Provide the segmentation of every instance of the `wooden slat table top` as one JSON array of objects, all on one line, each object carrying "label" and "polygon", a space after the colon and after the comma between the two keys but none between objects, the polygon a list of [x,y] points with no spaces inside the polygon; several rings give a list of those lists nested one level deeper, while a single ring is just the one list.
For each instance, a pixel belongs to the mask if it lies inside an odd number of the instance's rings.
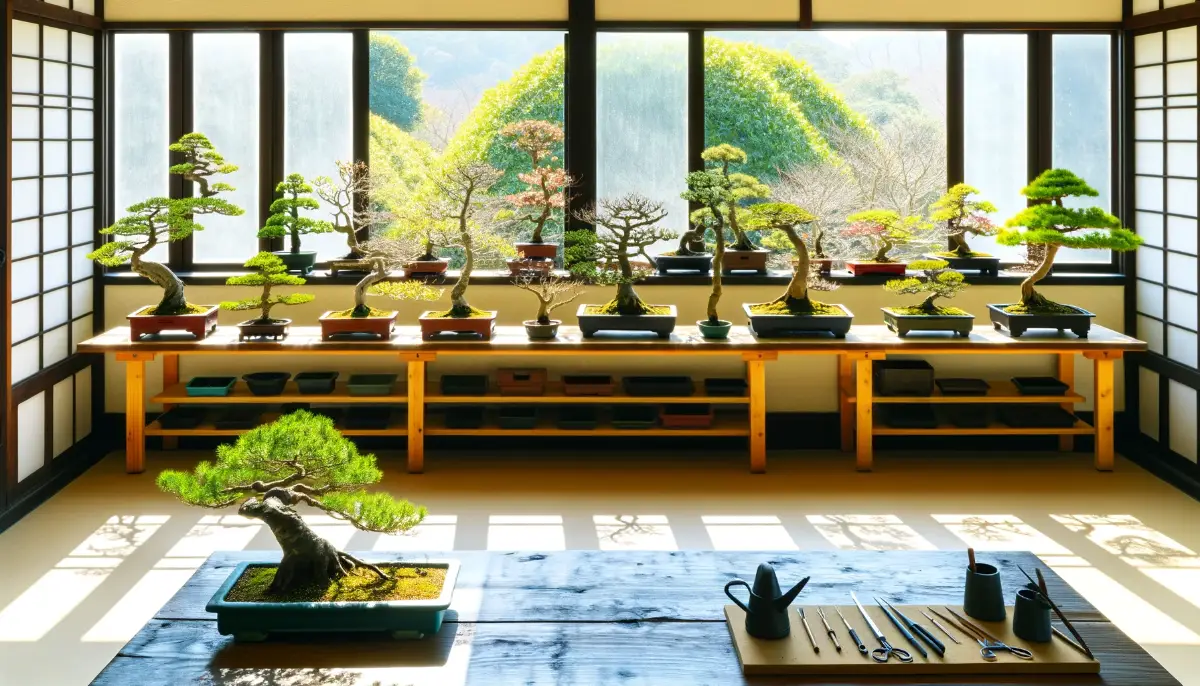
[{"label": "wooden slat table top", "polygon": [[[744,677],[723,620],[724,584],[735,577],[751,580],[758,561],[773,561],[786,587],[809,575],[813,576],[801,597],[806,604],[845,604],[851,590],[883,594],[899,603],[960,603],[964,553],[951,551],[651,552],[572,551],[537,553],[462,552],[444,553],[362,553],[371,560],[453,558],[463,562],[454,600],[441,633],[426,640],[409,642],[370,637],[328,639],[312,637],[240,645],[216,632],[215,616],[204,612],[204,605],[239,561],[278,559],[278,552],[216,553],[125,647],[94,682],[103,686],[203,684],[443,684],[594,684],[617,683],[684,684],[803,683],[802,678]],[[1030,552],[1003,552],[982,555],[1000,568],[1007,593],[1024,581],[1016,567],[1043,567],[1050,593],[1092,645],[1103,665],[1100,677],[997,677],[972,683],[1045,684],[1079,683],[1142,686],[1179,684],[1164,669]],[[913,683],[873,677],[838,681],[842,684]],[[920,677],[920,683],[962,683],[962,678]]]},{"label": "wooden slat table top", "polygon": [[577,327],[562,327],[556,341],[530,341],[522,327],[500,326],[491,341],[448,340],[422,341],[418,326],[398,326],[391,340],[321,340],[319,327],[292,327],[287,338],[277,342],[239,342],[236,327],[219,327],[214,334],[199,342],[186,335],[165,335],[156,341],[130,342],[128,327],[117,327],[81,343],[78,350],[83,353],[143,352],[197,354],[245,353],[249,354],[320,353],[391,354],[429,352],[441,355],[490,353],[497,354],[616,354],[666,352],[701,355],[758,352],[833,354],[846,351],[881,351],[894,353],[971,352],[1049,353],[1092,350],[1145,351],[1146,343],[1106,328],[1094,325],[1088,339],[1049,331],[1031,331],[1016,339],[988,327],[977,326],[969,338],[912,335],[901,339],[881,325],[855,326],[845,340],[830,337],[758,339],[744,326],[735,326],[726,341],[705,340],[694,326],[679,326],[669,340],[633,335],[602,335],[585,340]]}]

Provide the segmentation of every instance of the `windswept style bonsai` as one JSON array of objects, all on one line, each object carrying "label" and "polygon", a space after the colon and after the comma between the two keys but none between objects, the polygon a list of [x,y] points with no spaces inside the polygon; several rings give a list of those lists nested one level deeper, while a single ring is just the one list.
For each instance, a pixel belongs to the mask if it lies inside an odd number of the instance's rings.
[{"label": "windswept style bonsai", "polygon": [[997,209],[993,203],[983,200],[975,200],[970,197],[979,193],[978,189],[961,182],[952,187],[930,207],[932,221],[945,223],[950,249],[947,253],[937,253],[938,257],[970,258],[975,257],[990,257],[990,255],[973,251],[968,244],[966,236],[993,236],[999,232],[999,228],[988,218],[988,214],[995,213]]},{"label": "windswept style bonsai", "polygon": [[550,315],[556,310],[573,302],[582,294],[584,286],[581,282],[569,280],[547,273],[527,271],[514,276],[514,286],[528,292],[538,299],[539,306],[536,319],[523,322],[530,339],[547,339],[556,337],[560,321],[551,319]]},{"label": "windswept style bonsai", "polygon": [[512,139],[512,146],[530,157],[531,171],[518,174],[518,179],[528,186],[525,190],[506,196],[517,221],[532,226],[532,234],[529,243],[517,243],[518,260],[511,261],[509,265],[514,274],[527,269],[550,270],[557,252],[557,246],[545,244],[543,233],[552,220],[562,218],[566,203],[565,189],[570,185],[570,179],[553,151],[563,144],[564,132],[560,126],[550,121],[524,120],[506,125],[501,131],[501,135]]},{"label": "windswept style bonsai", "polygon": [[207,215],[238,216],[244,213],[242,209],[217,196],[235,188],[214,178],[237,171],[238,167],[225,161],[206,136],[200,133],[191,133],[183,136],[168,149],[182,157],[183,161],[170,167],[169,171],[196,185],[196,197],[174,199],[155,197],[128,207],[126,215],[99,233],[113,238],[87,257],[111,268],[129,263],[132,271],[144,277],[164,290],[163,298],[156,306],[140,311],[138,315],[172,316],[215,312],[214,308],[191,305],[186,301],[183,282],[165,265],[143,258],[160,244],[184,240],[203,228],[196,220],[197,216]]},{"label": "windswept style bonsai", "polygon": [[280,196],[270,206],[271,215],[264,226],[257,234],[259,238],[274,239],[288,238],[288,250],[275,253],[282,258],[289,270],[300,271],[305,274],[312,269],[316,262],[316,252],[301,252],[301,238],[305,235],[334,232],[333,224],[302,215],[301,211],[314,211],[320,208],[318,201],[312,197],[314,190],[300,174],[294,173],[287,176],[285,180],[276,186],[276,193]]},{"label": "windswept style bonsai", "polygon": [[337,161],[337,178],[322,176],[315,179],[313,185],[316,196],[330,206],[334,220],[329,224],[333,231],[345,236],[348,252],[343,261],[357,261],[363,258],[359,235],[364,233],[369,239],[374,231],[384,226],[393,218],[391,213],[377,209],[373,201],[382,189],[380,180],[372,174],[367,163],[360,161],[355,162]]},{"label": "windswept style bonsai", "polygon": [[365,531],[391,534],[410,530],[425,518],[426,509],[382,492],[369,492],[365,489],[383,478],[373,454],[361,454],[353,442],[340,435],[330,419],[301,410],[242,434],[235,444],[219,446],[215,463],[203,461],[191,472],[168,470],[158,474],[157,488],[191,505],[221,510],[240,503],[237,514],[262,521],[269,527],[284,554],[267,592],[281,595],[311,585],[325,585],[348,576],[356,567],[369,570],[383,579],[391,578],[385,571],[337,548],[305,524],[296,507],[306,506]]},{"label": "windswept style bonsai", "polygon": [[221,308],[228,311],[244,311],[261,310],[258,318],[246,321],[238,325],[243,338],[249,336],[285,336],[289,320],[279,320],[271,318],[271,310],[278,305],[290,306],[312,302],[316,296],[302,293],[272,294],[272,289],[277,286],[298,286],[306,283],[304,278],[290,274],[280,258],[269,252],[260,252],[243,265],[250,269],[254,269],[254,273],[227,278],[226,286],[255,286],[263,288],[259,297],[235,301],[224,301],[219,304]]},{"label": "windswept style bonsai", "polygon": [[364,242],[360,246],[364,261],[370,265],[370,271],[356,284],[354,293],[355,305],[351,310],[335,313],[335,316],[364,317],[395,316],[395,313],[383,312],[369,306],[366,302],[367,295],[376,295],[402,301],[436,301],[443,295],[443,289],[432,287],[420,281],[410,280],[401,281],[391,280],[392,274],[411,261],[416,251],[412,243],[395,237],[381,237]]}]

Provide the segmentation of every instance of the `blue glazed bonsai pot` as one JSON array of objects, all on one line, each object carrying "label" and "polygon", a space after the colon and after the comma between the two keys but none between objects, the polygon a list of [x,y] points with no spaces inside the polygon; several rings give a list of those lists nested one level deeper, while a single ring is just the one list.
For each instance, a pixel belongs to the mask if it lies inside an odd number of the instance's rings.
[{"label": "blue glazed bonsai pot", "polygon": [[444,584],[439,598],[426,600],[357,602],[226,602],[225,597],[248,568],[256,566],[277,567],[277,562],[240,562],[206,606],[206,611],[216,613],[218,632],[222,635],[233,635],[236,641],[263,641],[271,634],[290,633],[315,633],[386,632],[397,638],[420,638],[438,632],[451,601],[460,566],[457,560],[427,560],[386,564],[406,564],[416,567],[447,569]]}]

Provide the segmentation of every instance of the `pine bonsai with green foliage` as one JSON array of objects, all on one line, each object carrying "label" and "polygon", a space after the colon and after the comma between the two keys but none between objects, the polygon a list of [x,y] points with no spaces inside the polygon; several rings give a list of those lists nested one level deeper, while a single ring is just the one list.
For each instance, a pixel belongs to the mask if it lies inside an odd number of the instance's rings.
[{"label": "pine bonsai with green foliage", "polygon": [[734,242],[730,250],[747,251],[760,250],[748,234],[742,223],[746,210],[742,205],[744,201],[767,198],[770,194],[770,188],[753,175],[731,171],[731,166],[747,164],[748,156],[744,150],[728,144],[721,144],[705,149],[701,156],[707,164],[715,164],[717,168],[709,170],[722,175],[729,190],[728,197],[723,200],[720,206],[720,212],[734,237]]},{"label": "pine bonsai with green foliage", "polygon": [[996,240],[1002,245],[1044,246],[1045,253],[1036,269],[1023,281],[1021,301],[1004,308],[1008,313],[1075,313],[1076,309],[1050,301],[1036,291],[1035,285],[1049,274],[1059,248],[1104,249],[1116,251],[1132,251],[1142,243],[1142,238],[1123,226],[1118,218],[1099,207],[1067,208],[1063,199],[1074,197],[1097,197],[1099,193],[1073,172],[1063,169],[1053,169],[1042,173],[1020,192],[1035,203],[1007,221]]},{"label": "pine bonsai with green foliage", "polygon": [[311,585],[326,585],[348,575],[356,567],[368,568],[384,579],[391,578],[385,571],[336,548],[306,525],[296,508],[304,505],[364,531],[391,534],[410,530],[424,519],[427,509],[383,492],[368,492],[365,487],[378,483],[382,477],[374,455],[360,453],[354,443],[340,435],[329,418],[301,410],[242,434],[235,444],[219,446],[216,462],[201,461],[192,472],[166,470],[155,479],[158,488],[187,504],[220,510],[239,503],[238,514],[265,522],[284,553],[269,589],[270,594],[282,594]]},{"label": "pine bonsai with green foliage", "polygon": [[278,322],[270,316],[272,308],[278,305],[290,306],[308,303],[315,299],[315,295],[300,293],[280,294],[272,295],[272,289],[276,286],[297,286],[306,284],[305,278],[289,274],[283,262],[278,256],[268,252],[261,252],[243,264],[246,268],[255,269],[255,273],[232,277],[226,279],[226,286],[262,286],[262,294],[258,297],[236,301],[224,301],[220,303],[221,309],[229,311],[244,311],[261,310],[261,316],[251,322],[255,324],[270,324]]},{"label": "pine bonsai with green foliage", "polygon": [[931,212],[930,219],[935,222],[945,222],[950,248],[949,252],[939,253],[940,256],[966,258],[975,257],[990,257],[990,255],[972,251],[967,242],[967,235],[980,236],[992,236],[998,234],[999,228],[986,216],[998,210],[993,203],[983,200],[974,200],[970,197],[979,193],[978,189],[961,182],[952,187],[930,207]]},{"label": "pine bonsai with green foliage", "polygon": [[875,209],[851,214],[846,220],[851,224],[840,232],[842,238],[862,238],[867,241],[873,254],[868,261],[875,263],[891,263],[895,261],[889,254],[894,249],[917,241],[925,237],[933,227],[917,216],[902,217],[896,211]]},{"label": "pine bonsai with green foliage", "polygon": [[594,230],[581,229],[567,233],[566,260],[573,274],[591,283],[617,286],[617,294],[613,300],[595,309],[595,314],[631,315],[663,314],[667,312],[643,302],[633,285],[649,272],[642,269],[635,269],[631,258],[640,255],[652,264],[646,250],[649,246],[674,237],[672,233],[658,225],[667,215],[663,205],[638,194],[629,194],[615,199],[600,199],[595,206],[579,210],[575,216],[582,222],[593,226]]},{"label": "pine bonsai with green foliage", "polygon": [[167,316],[203,312],[204,308],[187,303],[183,283],[171,269],[163,264],[144,259],[149,252],[161,244],[184,240],[203,228],[195,219],[197,215],[240,216],[245,211],[217,195],[235,189],[227,183],[210,181],[213,177],[233,173],[238,167],[225,161],[205,135],[200,133],[191,133],[183,136],[168,149],[183,157],[183,162],[171,166],[168,172],[196,185],[198,192],[195,197],[175,198],[155,197],[127,207],[127,215],[99,233],[114,238],[88,254],[88,258],[108,267],[117,267],[128,263],[132,271],[146,278],[164,290],[163,299],[148,314]]},{"label": "pine bonsai with green foliage", "polygon": [[944,260],[916,260],[907,265],[910,270],[920,272],[920,276],[915,276],[890,280],[884,286],[887,291],[901,295],[925,295],[925,299],[917,306],[889,308],[897,314],[908,315],[929,315],[968,316],[967,312],[959,308],[936,305],[936,300],[940,298],[954,298],[967,287],[962,273],[949,268],[949,263]]},{"label": "pine bonsai with green foliage", "polygon": [[688,190],[681,194],[681,198],[700,206],[691,216],[693,230],[685,233],[681,238],[677,255],[697,255],[691,244],[698,243],[701,249],[705,246],[704,236],[710,228],[714,236],[712,285],[706,309],[708,323],[715,326],[721,322],[717,307],[722,294],[722,267],[725,251],[725,208],[734,202],[733,184],[728,173],[728,164],[724,157],[745,159],[745,153],[729,145],[722,148],[710,148],[701,153],[705,162],[718,162],[720,166],[689,173],[686,180]]},{"label": "pine bonsai with green foliage", "polygon": [[296,254],[300,252],[302,235],[329,233],[334,231],[333,224],[301,215],[301,211],[314,211],[320,208],[318,201],[312,197],[314,189],[301,174],[293,173],[275,187],[276,193],[281,196],[274,201],[269,208],[271,215],[263,228],[258,231],[258,237],[270,239],[289,238],[289,252]]},{"label": "pine bonsai with green foliage", "polygon": [[776,232],[786,237],[796,253],[797,264],[786,292],[774,301],[752,305],[750,310],[756,314],[785,314],[816,315],[845,314],[840,308],[812,300],[809,294],[810,290],[832,291],[837,289],[837,284],[821,278],[818,272],[812,268],[810,254],[802,230],[817,221],[817,217],[800,207],[790,203],[772,202],[757,205],[751,208],[747,225],[756,230]]}]

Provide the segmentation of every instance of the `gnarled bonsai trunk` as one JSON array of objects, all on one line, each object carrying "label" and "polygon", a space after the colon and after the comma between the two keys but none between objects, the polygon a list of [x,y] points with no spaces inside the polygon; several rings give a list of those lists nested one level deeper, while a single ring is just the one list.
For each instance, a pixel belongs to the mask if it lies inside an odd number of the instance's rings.
[{"label": "gnarled bonsai trunk", "polygon": [[[703,255],[705,246],[704,241],[704,226],[698,228],[686,231],[681,235],[676,253],[678,256],[688,256]],[[723,245],[723,234],[719,240]]]},{"label": "gnarled bonsai trunk", "polygon": [[273,321],[270,316],[270,311],[273,307],[275,303],[272,302],[270,297],[272,285],[268,280],[263,286],[263,292],[261,298],[261,317],[259,323],[269,324]]},{"label": "gnarled bonsai trunk", "polygon": [[[157,315],[176,315],[187,312],[187,304],[184,291],[184,284],[171,270],[164,265],[154,262],[142,260],[140,255],[135,252],[131,259],[131,269],[160,287],[164,289],[164,297],[151,313]],[[154,245],[148,244],[144,252],[148,251]]]},{"label": "gnarled bonsai trunk", "polygon": [[792,307],[799,305],[804,306],[809,306],[808,283],[811,266],[810,254],[803,239],[793,227],[786,227],[782,229],[790,241],[797,256],[797,265],[786,293],[775,301],[785,303]]},{"label": "gnarled bonsai trunk", "polygon": [[927,297],[918,307],[920,309],[927,312],[932,312],[936,310],[936,306],[935,301],[939,296],[935,294]]},{"label": "gnarled bonsai trunk", "polygon": [[886,263],[891,261],[887,256],[888,251],[889,252],[895,247],[893,242],[889,238],[881,237],[880,239],[880,246],[875,255],[872,261],[879,263]]},{"label": "gnarled bonsai trunk", "polygon": [[618,285],[616,301],[618,313],[624,315],[642,315],[648,313],[648,307],[640,298],[633,287],[633,272],[624,242],[623,242],[617,258],[622,278]]},{"label": "gnarled bonsai trunk", "polygon": [[814,243],[812,252],[812,256],[818,259],[827,259],[827,256],[824,251],[823,247],[824,231],[817,222],[812,225],[813,241]]},{"label": "gnarled bonsai trunk", "polygon": [[1059,246],[1054,244],[1044,245],[1045,249],[1044,257],[1036,269],[1022,283],[1022,304],[1028,307],[1045,306],[1049,301],[1035,290],[1035,284],[1045,278],[1050,271]]},{"label": "gnarled bonsai trunk", "polygon": [[539,294],[538,296],[539,304],[539,308],[536,320],[539,325],[548,325],[551,323],[549,305],[550,307],[552,298],[546,298]]},{"label": "gnarled bonsai trunk", "polygon": [[736,242],[732,249],[742,251],[754,251],[758,249],[738,224],[736,213],[736,207],[731,204],[728,221],[729,225],[735,236]]},{"label": "gnarled bonsai trunk", "polygon": [[[300,235],[299,230],[294,228],[290,231],[289,238],[290,252],[297,255],[300,251]],[[298,219],[298,213],[293,210],[293,217]]]},{"label": "gnarled bonsai trunk", "polygon": [[470,315],[472,309],[465,297],[474,264],[474,256],[473,239],[467,228],[465,214],[460,220],[460,229],[463,247],[465,254],[465,261],[458,280],[451,292],[452,303],[450,312],[452,317],[465,317]]},{"label": "gnarled bonsai trunk", "polygon": [[[718,304],[723,292],[722,285],[722,264],[725,251],[724,228],[723,224],[719,218],[719,214],[714,212],[714,217],[717,217],[717,224],[715,234],[715,246],[713,258],[712,277],[712,288],[707,305],[707,312],[709,323],[714,325],[720,322],[719,314],[717,308]],[[699,238],[703,243],[703,232]]]},{"label": "gnarled bonsai trunk", "polygon": [[384,280],[388,277],[387,265],[384,259],[380,257],[376,257],[369,260],[372,266],[371,271],[358,282],[355,287],[355,305],[351,317],[369,317],[370,309],[365,300],[368,289],[372,286]]},{"label": "gnarled bonsai trunk", "polygon": [[972,251],[967,243],[965,236],[965,232],[952,233],[948,236],[949,246],[949,251],[954,253],[961,257],[969,257]]}]

